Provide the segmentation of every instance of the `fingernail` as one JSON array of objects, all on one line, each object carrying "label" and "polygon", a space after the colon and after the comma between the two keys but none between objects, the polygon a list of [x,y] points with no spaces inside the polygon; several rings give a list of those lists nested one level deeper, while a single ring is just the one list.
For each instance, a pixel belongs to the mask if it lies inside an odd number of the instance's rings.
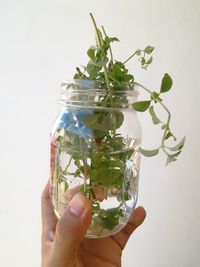
[{"label": "fingernail", "polygon": [[51,230],[49,232],[48,230],[47,237],[49,241],[53,241],[55,236],[55,232]]},{"label": "fingernail", "polygon": [[81,196],[82,195],[79,194],[75,195],[73,199],[71,201],[69,205],[69,209],[72,214],[76,216],[79,216],[80,217],[83,213],[85,209],[83,202],[81,198]]}]

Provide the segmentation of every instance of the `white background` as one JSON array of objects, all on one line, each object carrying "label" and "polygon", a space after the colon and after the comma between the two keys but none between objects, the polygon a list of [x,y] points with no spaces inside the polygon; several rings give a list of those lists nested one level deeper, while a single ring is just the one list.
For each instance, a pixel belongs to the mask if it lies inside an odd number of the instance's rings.
[{"label": "white background", "polygon": [[[1,266],[32,267],[40,266],[40,236],[41,232],[40,213],[40,194],[49,176],[49,133],[59,109],[57,102],[60,84],[63,79],[72,77],[76,67],[87,62],[86,52],[88,47],[94,43],[94,33],[89,17],[89,12],[93,12],[98,23],[104,25],[109,35],[119,37],[121,43],[114,45],[115,57],[122,61],[133,51],[148,44],[155,46],[154,62],[148,71],[140,71],[138,61],[131,62],[129,66],[136,79],[155,91],[159,86],[163,73],[168,72],[174,80],[174,88],[164,96],[165,101],[172,113],[172,127],[177,137],[187,136],[187,142],[183,153],[177,162],[165,167],[163,154],[153,159],[143,158],[141,166],[139,204],[145,207],[148,215],[144,224],[131,238],[123,254],[123,267],[200,267],[199,247],[200,241],[200,210],[199,206],[200,176],[199,144],[200,130],[199,118],[200,110],[200,74],[199,70],[200,58],[200,0],[142,0],[138,1],[94,0],[80,1],[54,0],[0,0],[0,121],[1,125],[0,140],[0,256]],[[143,147],[152,148],[159,143],[160,133],[159,127],[154,128],[148,115],[141,115],[140,119],[143,127]]]}]

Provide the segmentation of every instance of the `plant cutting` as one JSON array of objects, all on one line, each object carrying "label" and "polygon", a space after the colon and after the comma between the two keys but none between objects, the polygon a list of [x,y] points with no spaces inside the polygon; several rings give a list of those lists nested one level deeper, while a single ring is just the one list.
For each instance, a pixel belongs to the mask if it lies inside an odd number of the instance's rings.
[{"label": "plant cutting", "polygon": [[[160,87],[158,91],[151,91],[145,86],[136,81],[133,74],[129,72],[126,63],[135,58],[139,60],[142,68],[146,70],[153,60],[152,53],[155,48],[149,45],[142,49],[138,49],[123,61],[116,60],[113,54],[111,45],[115,42],[119,42],[118,38],[108,36],[103,26],[99,29],[92,14],[89,14],[95,30],[96,44],[90,47],[87,52],[90,61],[82,69],[77,67],[73,79],[62,83],[61,97],[60,101],[62,108],[53,128],[51,136],[51,194],[54,211],[58,218],[62,215],[68,203],[77,192],[82,192],[90,200],[93,212],[91,222],[87,232],[87,237],[92,238],[104,237],[115,233],[125,226],[136,203],[138,194],[138,185],[140,161],[141,154],[148,157],[152,157],[162,152],[166,155],[166,165],[177,160],[184,146],[185,137],[173,146],[168,145],[168,139],[177,140],[170,127],[171,113],[164,103],[163,97],[172,87],[173,82],[169,74],[165,73],[162,78]],[[161,127],[162,134],[160,144],[155,149],[147,150],[141,147],[141,127],[136,113],[145,111],[149,112],[153,123]],[[161,106],[167,114],[166,122],[158,116],[155,110],[155,106]],[[147,99],[137,101],[138,90],[144,90],[147,94]]]}]

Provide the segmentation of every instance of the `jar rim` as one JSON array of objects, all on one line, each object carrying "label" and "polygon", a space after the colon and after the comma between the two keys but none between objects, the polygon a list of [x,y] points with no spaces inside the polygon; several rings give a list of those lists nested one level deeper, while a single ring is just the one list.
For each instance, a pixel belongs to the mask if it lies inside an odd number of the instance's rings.
[{"label": "jar rim", "polygon": [[[105,80],[103,84],[101,80],[88,80],[84,79],[82,80],[74,79],[69,80],[64,80],[61,86],[61,98],[59,102],[65,105],[75,106],[80,105],[99,106],[103,103],[99,101],[108,97],[111,98],[109,90],[105,86]],[[126,107],[135,102],[139,94],[137,89],[139,86],[133,82],[129,83],[125,82],[121,83],[119,89],[112,84],[111,90],[111,94],[115,101],[115,107]],[[110,101],[102,104],[104,105],[111,106]]]},{"label": "jar rim", "polygon": [[[81,91],[83,94],[85,89],[88,93],[88,90],[93,93],[107,93],[108,91],[109,90],[105,87],[101,87],[100,89],[100,86],[102,86],[103,82],[102,80],[78,79],[65,79],[61,84],[61,93],[65,93],[63,92],[70,88],[74,90],[73,91],[77,92]],[[134,81],[132,82],[120,82],[122,83],[112,81],[112,85],[117,88],[110,87],[112,88],[112,93],[115,94],[127,94],[134,93],[135,96],[136,90],[138,96],[138,92],[137,90],[138,86]],[[119,86],[127,88],[118,90],[117,87],[121,87]],[[77,87],[77,88],[75,87],[76,85]]]}]

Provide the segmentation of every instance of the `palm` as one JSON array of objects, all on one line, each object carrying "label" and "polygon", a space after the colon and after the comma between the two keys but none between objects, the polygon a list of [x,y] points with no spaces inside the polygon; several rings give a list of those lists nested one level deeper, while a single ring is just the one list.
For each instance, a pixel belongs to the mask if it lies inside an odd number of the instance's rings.
[{"label": "palm", "polygon": [[[42,199],[42,218],[43,224],[42,247],[42,266],[63,266],[86,267],[117,267],[121,266],[121,257],[122,251],[126,244],[130,236],[135,229],[144,221],[145,217],[145,212],[144,208],[140,207],[137,208],[126,226],[119,232],[109,237],[96,239],[87,239],[85,238],[79,243],[78,250],[72,247],[74,240],[76,240],[76,235],[75,233],[70,237],[64,232],[60,233],[60,237],[63,241],[59,241],[59,237],[55,243],[54,240],[55,234],[55,230],[59,236],[57,230],[58,222],[53,211],[51,203],[48,188],[48,184],[43,192]],[[69,220],[68,216],[66,221],[69,227],[73,225],[67,220]],[[72,262],[69,264],[62,264],[59,262],[64,262]],[[71,237],[71,243],[67,244],[69,241]],[[79,228],[79,230],[87,231],[87,229],[84,230]],[[77,228],[81,225],[77,224]],[[81,233],[84,235],[84,232]]]},{"label": "palm", "polygon": [[106,237],[108,238],[94,239],[84,239],[80,247],[79,253],[80,257],[79,264],[80,262],[81,267],[100,267],[104,266],[105,267],[109,267],[120,266],[120,262],[122,250],[118,243],[111,237]]},{"label": "palm", "polygon": [[106,238],[94,239],[84,239],[80,247],[79,254],[79,263],[81,267],[103,267],[101,266],[108,267],[114,267],[121,266],[121,257],[122,251],[126,244],[132,232],[137,228],[138,224],[141,224],[141,221],[139,222],[138,218],[142,218],[143,222],[145,215],[144,209],[140,207],[135,210],[135,214],[130,220],[126,227],[116,234],[112,236]]}]

